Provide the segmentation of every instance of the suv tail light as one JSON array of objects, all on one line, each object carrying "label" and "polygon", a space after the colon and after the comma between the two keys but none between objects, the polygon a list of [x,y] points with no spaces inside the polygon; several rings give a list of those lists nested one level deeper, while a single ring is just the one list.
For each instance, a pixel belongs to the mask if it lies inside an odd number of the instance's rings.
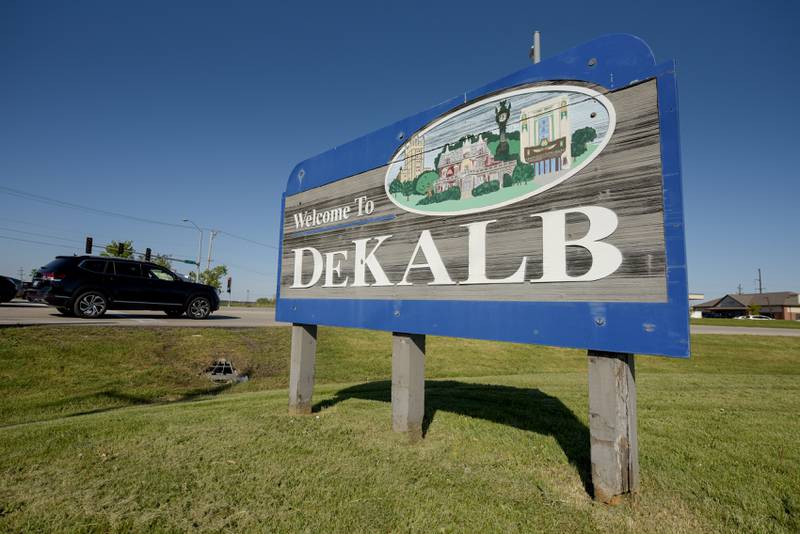
[{"label": "suv tail light", "polygon": [[62,273],[46,272],[42,272],[41,275],[42,279],[47,281],[54,282],[60,282],[66,275]]}]

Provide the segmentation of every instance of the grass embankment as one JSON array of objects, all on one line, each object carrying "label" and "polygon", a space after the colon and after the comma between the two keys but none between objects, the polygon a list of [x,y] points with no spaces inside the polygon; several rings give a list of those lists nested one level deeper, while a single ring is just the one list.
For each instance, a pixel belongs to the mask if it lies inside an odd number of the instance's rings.
[{"label": "grass embankment", "polygon": [[[594,504],[586,491],[589,475],[585,352],[429,337],[427,362],[426,438],[415,446],[390,431],[390,336],[384,333],[320,328],[314,417],[287,417],[285,389],[287,371],[289,329],[132,329],[83,327],[0,329],[0,415],[5,428],[0,428],[0,530],[157,530],[220,529],[339,531],[441,530],[476,531],[795,531],[800,528],[800,421],[800,338],[695,336],[691,361],[641,357],[637,360],[642,491],[636,500],[614,508]],[[198,374],[214,357],[230,357],[253,380],[225,389],[216,388]]]},{"label": "grass embankment", "polygon": [[800,321],[778,320],[748,320],[726,319],[704,318],[700,319],[690,319],[692,325],[724,326],[743,327],[778,328],[785,328],[800,329]]}]

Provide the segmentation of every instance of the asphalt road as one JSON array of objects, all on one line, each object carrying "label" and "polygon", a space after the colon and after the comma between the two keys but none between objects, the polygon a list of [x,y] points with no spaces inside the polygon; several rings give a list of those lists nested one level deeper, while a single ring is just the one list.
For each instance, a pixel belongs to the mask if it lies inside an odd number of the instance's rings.
[{"label": "asphalt road", "polygon": [[[191,327],[225,327],[229,328],[278,326],[287,324],[275,321],[275,308],[222,307],[211,315],[209,319],[198,321],[185,318],[171,319],[161,312],[143,311],[109,311],[100,319],[82,319],[62,316],[53,308],[40,304],[34,304],[22,301],[14,301],[10,303],[0,304],[0,326],[17,325],[101,325],[124,326],[168,326]],[[800,329],[710,326],[691,325],[691,333],[697,334],[748,335],[775,336],[800,336]]]},{"label": "asphalt road", "polygon": [[782,328],[751,327],[719,326],[696,325],[692,325],[691,330],[692,334],[712,334],[735,335],[750,335],[773,336],[800,336],[800,329]]},{"label": "asphalt road", "polygon": [[52,307],[20,301],[0,304],[0,326],[17,325],[89,325],[134,326],[168,326],[191,327],[251,327],[278,326],[286,323],[275,322],[275,308],[228,307],[224,305],[205,320],[194,320],[186,318],[169,318],[163,312],[147,311],[110,311],[98,319],[83,319],[62,316]]}]

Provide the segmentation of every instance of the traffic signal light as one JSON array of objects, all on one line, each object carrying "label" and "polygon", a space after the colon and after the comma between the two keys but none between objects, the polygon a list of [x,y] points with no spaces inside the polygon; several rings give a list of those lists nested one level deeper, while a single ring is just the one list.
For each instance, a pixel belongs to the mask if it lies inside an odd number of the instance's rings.
[{"label": "traffic signal light", "polygon": [[118,257],[122,257],[124,253],[125,245],[124,243],[118,243],[118,247],[117,254]]},{"label": "traffic signal light", "polygon": [[233,278],[229,276],[227,279],[227,293],[231,294],[232,279]]},{"label": "traffic signal light", "polygon": [[92,237],[87,236],[86,238],[85,249],[85,253],[89,255],[92,253],[93,239]]},{"label": "traffic signal light", "polygon": [[149,262],[151,259],[151,250],[150,248],[146,248],[145,253],[145,261]]}]

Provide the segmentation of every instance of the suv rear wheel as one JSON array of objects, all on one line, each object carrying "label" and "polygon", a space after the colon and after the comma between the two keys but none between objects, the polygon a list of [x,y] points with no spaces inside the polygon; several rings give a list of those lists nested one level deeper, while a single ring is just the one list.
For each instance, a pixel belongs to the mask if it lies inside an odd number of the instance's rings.
[{"label": "suv rear wheel", "polygon": [[79,295],[72,308],[73,313],[78,317],[87,318],[96,318],[101,316],[106,312],[107,306],[107,302],[105,296],[101,293],[97,291],[87,291]]},{"label": "suv rear wheel", "polygon": [[187,316],[192,319],[205,319],[211,314],[211,304],[209,298],[202,296],[196,296],[191,299],[187,307]]}]

